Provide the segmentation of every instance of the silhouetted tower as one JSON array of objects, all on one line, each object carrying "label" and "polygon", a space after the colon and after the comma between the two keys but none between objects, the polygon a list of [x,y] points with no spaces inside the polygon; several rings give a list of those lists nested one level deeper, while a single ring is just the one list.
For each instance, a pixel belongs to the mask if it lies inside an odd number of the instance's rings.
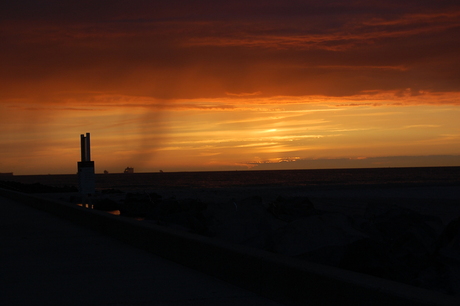
[{"label": "silhouetted tower", "polygon": [[84,196],[94,194],[95,190],[95,178],[94,161],[91,161],[90,150],[90,133],[86,133],[86,137],[84,134],[81,134],[81,161],[77,163],[78,171],[79,192]]}]

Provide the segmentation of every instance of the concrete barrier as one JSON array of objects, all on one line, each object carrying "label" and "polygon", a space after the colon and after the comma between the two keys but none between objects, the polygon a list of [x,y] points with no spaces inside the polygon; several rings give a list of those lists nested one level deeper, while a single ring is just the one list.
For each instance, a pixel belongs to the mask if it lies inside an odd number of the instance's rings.
[{"label": "concrete barrier", "polygon": [[241,246],[152,224],[81,207],[67,203],[48,199],[38,196],[0,189],[0,195],[4,196],[38,209],[43,210],[76,223],[104,233],[163,257],[219,278],[282,303],[294,305],[320,305],[331,304],[340,305],[344,304],[363,305],[460,305],[460,299],[435,292],[371,276],[363,274],[299,260],[280,255]]}]

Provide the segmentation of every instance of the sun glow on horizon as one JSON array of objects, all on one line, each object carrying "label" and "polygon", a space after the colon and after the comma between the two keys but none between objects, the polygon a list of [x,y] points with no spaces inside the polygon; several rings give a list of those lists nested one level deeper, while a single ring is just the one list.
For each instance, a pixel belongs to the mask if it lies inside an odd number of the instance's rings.
[{"label": "sun glow on horizon", "polygon": [[[41,132],[21,130],[21,138],[9,138],[8,146],[19,149],[3,156],[9,157],[17,173],[46,173],[38,167],[36,171],[29,166],[23,168],[13,160],[27,160],[29,164],[38,164],[46,156],[55,156],[53,160],[55,173],[72,173],[73,164],[78,158],[78,136],[82,131],[92,131],[93,157],[97,168],[117,172],[128,164],[144,172],[162,170],[213,169],[252,169],[259,164],[291,163],[301,160],[312,160],[321,157],[329,159],[349,158],[354,159],[401,155],[439,155],[446,154],[457,155],[460,150],[460,125],[455,118],[460,115],[460,109],[450,105],[437,106],[425,105],[390,105],[370,106],[365,100],[352,107],[343,107],[344,103],[350,102],[350,97],[336,98],[329,103],[312,103],[311,97],[307,97],[308,103],[301,104],[297,96],[294,103],[286,103],[287,98],[282,99],[282,103],[276,105],[270,97],[270,108],[245,98],[233,101],[231,112],[221,108],[189,108],[180,110],[176,107],[165,107],[159,111],[135,104],[127,111],[127,106],[100,106],[103,110],[98,112],[88,111],[86,106],[79,110],[53,109],[53,114],[59,113],[52,121],[48,114],[43,121],[37,118],[35,124]],[[29,109],[28,113],[43,113],[49,110]],[[30,151],[21,148],[37,148]],[[55,127],[65,127],[64,131]]]}]

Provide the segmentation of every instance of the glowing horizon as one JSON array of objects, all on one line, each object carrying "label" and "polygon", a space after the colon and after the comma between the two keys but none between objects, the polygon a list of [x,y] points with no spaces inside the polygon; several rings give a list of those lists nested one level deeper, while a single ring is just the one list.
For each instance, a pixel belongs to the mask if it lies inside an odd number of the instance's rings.
[{"label": "glowing horizon", "polygon": [[237,1],[225,4],[204,1],[193,4],[181,1],[147,3],[134,1],[128,6],[118,4],[106,9],[97,1],[86,6],[56,6],[45,1],[41,7],[11,4],[0,22],[3,47],[0,54],[4,60],[0,74],[0,117],[2,129],[0,171],[21,174],[75,173],[79,152],[79,135],[88,132],[92,134],[92,155],[97,171],[122,172],[126,166],[134,167],[136,172],[219,170],[408,166],[460,166],[460,62],[458,58],[460,41],[455,38],[460,26],[460,5],[446,1],[431,4],[367,1],[367,5],[286,1]]}]

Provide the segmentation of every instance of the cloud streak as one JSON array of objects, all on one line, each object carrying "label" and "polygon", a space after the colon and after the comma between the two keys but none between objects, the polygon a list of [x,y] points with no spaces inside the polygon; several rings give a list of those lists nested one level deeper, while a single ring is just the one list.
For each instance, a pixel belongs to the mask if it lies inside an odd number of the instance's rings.
[{"label": "cloud streak", "polygon": [[[304,1],[231,1],[225,3],[207,0],[134,1],[46,1],[11,1],[3,6],[0,27],[2,68],[0,72],[0,126],[7,134],[0,139],[0,144],[10,149],[2,152],[2,168],[12,164],[17,171],[27,171],[15,158],[38,163],[61,145],[75,149],[72,136],[89,131],[94,134],[96,157],[104,157],[101,167],[112,169],[122,162],[152,170],[162,164],[171,168],[250,165],[251,161],[279,161],[285,165],[290,158],[352,158],[380,154],[413,156],[414,152],[459,154],[457,114],[460,101],[460,40],[456,39],[460,28],[460,6],[457,1]],[[53,167],[65,167],[77,157],[65,149],[63,156]]]},{"label": "cloud streak", "polygon": [[94,90],[125,95],[142,95],[160,99],[170,99],[223,97],[229,93],[256,93],[263,96],[288,96],[311,95],[341,96],[354,95],[366,90],[394,90],[408,88],[431,91],[458,91],[458,82],[436,81],[440,78],[458,78],[458,53],[460,42],[450,39],[460,26],[460,7],[450,2],[438,2],[436,7],[413,2],[403,6],[395,2],[384,5],[373,2],[365,5],[334,3],[255,1],[244,3],[238,1],[223,6],[204,1],[192,6],[186,3],[135,2],[127,8],[120,4],[92,11],[93,4],[89,4],[87,9],[70,5],[56,6],[51,2],[45,2],[42,8],[12,6],[7,12],[10,17],[2,21],[2,40],[7,47],[0,51],[7,64],[1,77],[4,82],[3,95],[9,97],[18,95],[19,83],[29,89],[20,93],[24,97],[31,96],[43,103],[48,100],[48,93],[58,90]]}]

